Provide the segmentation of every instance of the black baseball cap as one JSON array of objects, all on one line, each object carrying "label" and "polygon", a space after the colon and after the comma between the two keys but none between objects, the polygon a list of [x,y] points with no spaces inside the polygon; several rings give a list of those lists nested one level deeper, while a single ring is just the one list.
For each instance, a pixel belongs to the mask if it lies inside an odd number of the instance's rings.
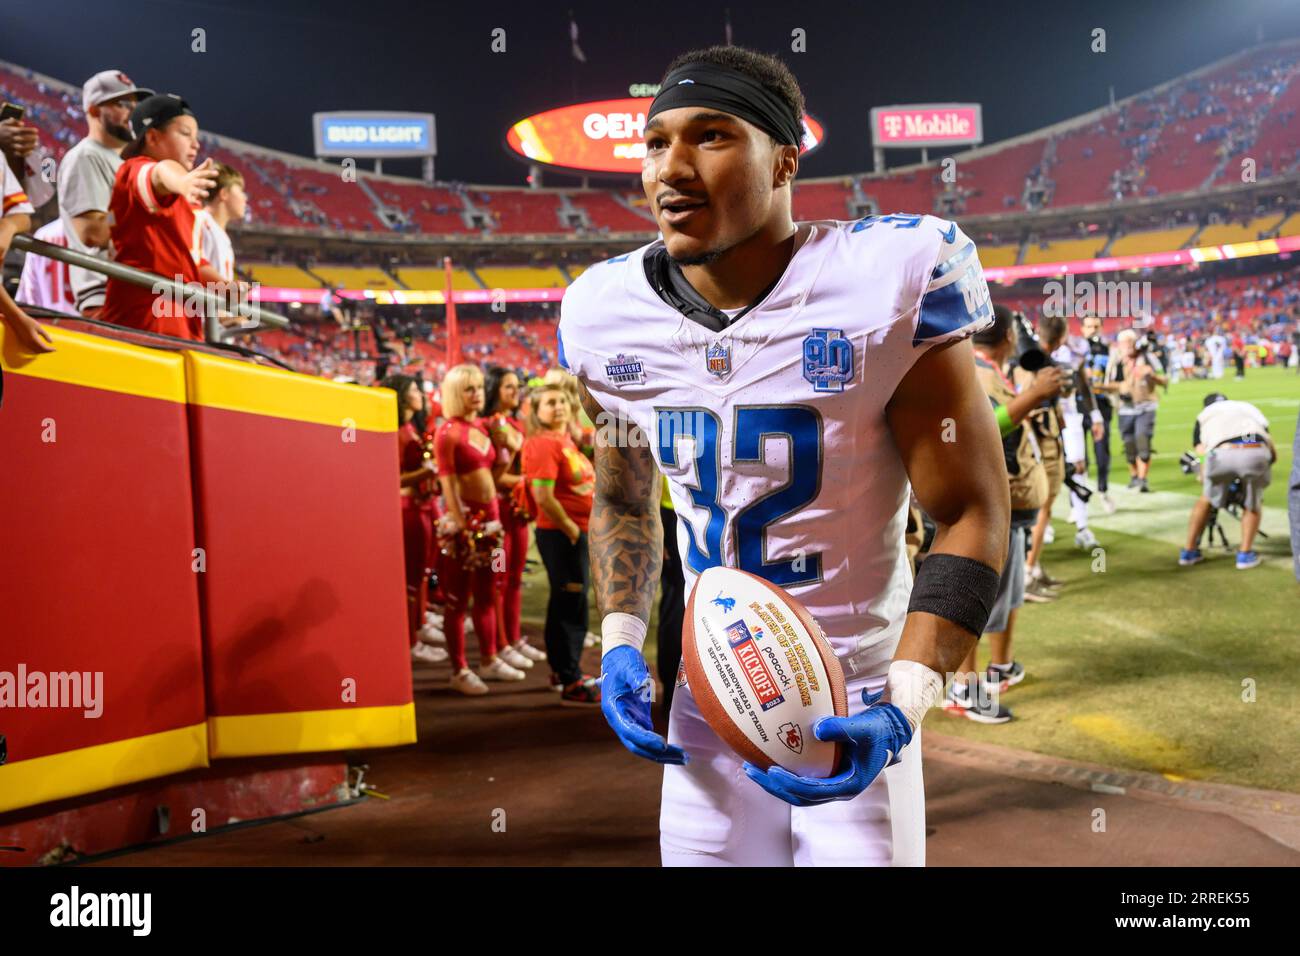
[{"label": "black baseball cap", "polygon": [[1203,402],[1203,408],[1209,407],[1212,404],[1222,401],[1227,401],[1227,396],[1220,392],[1213,392],[1205,395]]},{"label": "black baseball cap", "polygon": [[188,103],[178,95],[169,93],[151,95],[140,101],[133,110],[130,119],[130,125],[133,136],[138,140],[143,138],[148,129],[162,125],[174,118],[184,115],[195,117]]}]

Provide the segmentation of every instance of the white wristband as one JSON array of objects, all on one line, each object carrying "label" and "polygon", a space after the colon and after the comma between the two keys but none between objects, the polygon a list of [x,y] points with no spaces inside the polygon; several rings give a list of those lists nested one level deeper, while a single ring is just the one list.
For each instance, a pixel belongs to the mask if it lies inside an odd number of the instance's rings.
[{"label": "white wristband", "polygon": [[602,618],[602,657],[615,648],[621,646],[630,646],[641,653],[647,634],[647,623],[634,615],[622,612],[613,612]]},{"label": "white wristband", "polygon": [[1100,424],[1104,424],[1104,418],[1102,414],[1099,410],[1095,408],[1091,410],[1090,417],[1092,423]]},{"label": "white wristband", "polygon": [[891,703],[905,714],[914,732],[920,725],[927,711],[939,700],[944,684],[943,677],[929,667],[919,662],[910,660],[894,660],[888,671],[883,700]]}]

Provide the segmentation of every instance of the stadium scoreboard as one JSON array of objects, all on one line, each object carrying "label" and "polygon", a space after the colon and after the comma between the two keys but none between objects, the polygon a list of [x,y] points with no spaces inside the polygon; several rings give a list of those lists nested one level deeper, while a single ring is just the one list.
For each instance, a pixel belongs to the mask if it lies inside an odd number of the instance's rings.
[{"label": "stadium scoreboard", "polygon": [[[583,172],[640,174],[645,155],[644,130],[647,113],[653,98],[649,96],[634,96],[625,98],[586,102],[559,107],[524,118],[513,124],[506,133],[505,146],[511,154],[525,161]],[[806,153],[816,148],[824,140],[824,129],[821,122],[805,114],[802,150]],[[630,89],[642,89],[647,85],[635,83]]]}]

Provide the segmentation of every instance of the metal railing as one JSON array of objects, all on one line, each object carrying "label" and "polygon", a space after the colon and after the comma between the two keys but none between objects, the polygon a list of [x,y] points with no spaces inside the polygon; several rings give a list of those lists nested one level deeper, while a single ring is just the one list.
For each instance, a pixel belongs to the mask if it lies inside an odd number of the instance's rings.
[{"label": "metal railing", "polygon": [[[217,343],[237,335],[269,329],[284,329],[288,327],[288,319],[243,300],[233,305],[228,299],[196,283],[182,283],[173,278],[163,277],[119,263],[90,256],[75,250],[55,245],[24,235],[16,235],[11,246],[24,252],[59,261],[159,292],[170,293],[180,301],[200,299],[205,306],[205,336],[207,341]],[[230,327],[223,326],[218,316],[223,312],[237,315],[249,321]]]}]

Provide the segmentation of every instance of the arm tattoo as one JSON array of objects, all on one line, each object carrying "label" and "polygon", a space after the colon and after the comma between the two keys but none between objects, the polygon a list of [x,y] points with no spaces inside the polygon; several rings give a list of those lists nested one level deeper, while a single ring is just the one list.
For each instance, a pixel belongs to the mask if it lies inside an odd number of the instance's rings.
[{"label": "arm tattoo", "polygon": [[630,422],[626,429],[603,427],[609,418],[583,386],[581,390],[583,405],[596,427],[595,454],[595,492],[589,526],[589,547],[598,607],[602,616],[615,612],[631,613],[648,622],[660,577],[662,558],[662,526],[659,513],[660,479],[646,436]]}]

